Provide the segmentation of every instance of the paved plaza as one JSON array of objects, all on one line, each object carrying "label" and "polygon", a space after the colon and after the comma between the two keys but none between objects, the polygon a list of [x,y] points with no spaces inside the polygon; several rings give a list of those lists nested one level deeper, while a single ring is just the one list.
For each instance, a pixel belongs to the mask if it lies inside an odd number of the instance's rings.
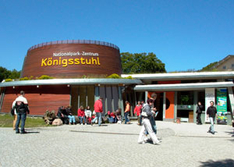
[{"label": "paved plaza", "polygon": [[142,144],[137,144],[138,135],[140,131],[141,127],[135,122],[129,125],[121,124],[104,124],[102,127],[86,125],[66,125],[55,127],[31,128],[25,129],[30,133],[24,134],[17,134],[10,128],[0,128],[0,166],[7,167],[40,167],[45,166],[49,167],[66,166],[95,166],[99,167],[120,166],[157,166],[161,167],[182,166],[188,167],[189,166],[221,166],[234,166],[234,136],[233,127],[228,125],[215,125],[215,130],[218,132],[214,135],[207,133],[210,124],[201,125],[197,125],[193,123],[183,123],[179,124],[170,122],[165,122],[157,121],[158,131],[158,136],[162,138],[162,143],[159,145],[154,145],[150,143]]}]

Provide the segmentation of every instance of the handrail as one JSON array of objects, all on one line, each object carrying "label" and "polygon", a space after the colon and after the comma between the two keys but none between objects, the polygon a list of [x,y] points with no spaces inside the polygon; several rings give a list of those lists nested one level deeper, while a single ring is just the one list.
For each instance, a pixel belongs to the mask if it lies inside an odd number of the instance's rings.
[{"label": "handrail", "polygon": [[93,44],[107,46],[112,47],[118,50],[119,50],[119,47],[111,43],[99,41],[93,40],[57,40],[59,41],[55,41],[47,42],[35,45],[29,48],[28,51],[44,46],[50,45],[61,44]]}]

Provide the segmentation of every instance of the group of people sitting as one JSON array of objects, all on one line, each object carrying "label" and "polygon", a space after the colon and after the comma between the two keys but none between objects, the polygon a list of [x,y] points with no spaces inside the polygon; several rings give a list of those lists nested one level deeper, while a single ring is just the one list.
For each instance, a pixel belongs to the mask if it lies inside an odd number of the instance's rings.
[{"label": "group of people sitting", "polygon": [[121,123],[122,121],[121,112],[121,108],[119,108],[114,112],[107,111],[109,112],[107,112],[108,120],[109,123]]},{"label": "group of people sitting", "polygon": [[[72,114],[71,106],[67,106],[67,107],[62,106],[60,107],[59,108],[57,114],[58,117],[62,120],[63,124],[68,124],[70,125],[77,124],[78,121],[80,123],[78,124],[85,125],[90,124],[97,123],[97,120],[96,113],[94,110],[93,113],[90,109],[90,105],[85,108],[82,106],[79,107],[77,112],[78,120],[77,122],[76,119],[75,115]],[[107,117],[109,123],[121,123],[122,119],[121,114],[121,110],[120,108],[113,112],[108,111],[105,117]]]}]

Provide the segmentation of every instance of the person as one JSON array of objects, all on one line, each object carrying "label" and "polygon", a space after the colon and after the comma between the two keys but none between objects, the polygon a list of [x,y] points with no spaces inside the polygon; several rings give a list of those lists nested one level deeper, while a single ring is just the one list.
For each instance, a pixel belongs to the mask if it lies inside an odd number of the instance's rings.
[{"label": "person", "polygon": [[92,114],[91,121],[91,125],[92,127],[94,123],[97,123],[97,118],[95,110],[94,110]]},{"label": "person", "polygon": [[[14,104],[15,110],[16,108],[17,119],[15,127],[16,133],[19,133],[23,134],[28,133],[25,130],[25,123],[27,114],[29,114],[28,102],[26,98],[23,96],[25,96],[25,92],[24,91],[20,91],[20,95],[15,99]],[[19,126],[21,120],[21,131],[19,132]]]},{"label": "person", "polygon": [[117,121],[116,117],[116,113],[114,112],[112,112],[108,111],[107,116],[108,114],[108,119],[109,123],[116,123]]},{"label": "person", "polygon": [[68,116],[69,121],[69,125],[74,124],[76,124],[75,116],[73,114],[72,116],[71,106],[67,106],[66,111],[66,112]]},{"label": "person", "polygon": [[202,107],[201,102],[198,102],[196,111],[197,115],[196,119],[197,117],[197,123],[198,125],[202,125],[201,118],[202,111],[203,105]]},{"label": "person", "polygon": [[125,120],[125,124],[130,124],[130,122],[128,118],[128,117],[130,113],[130,103],[127,101],[125,101],[125,105],[126,105],[124,113]]},{"label": "person", "polygon": [[151,112],[155,113],[157,114],[155,114],[151,117],[150,118],[150,122],[152,126],[152,128],[155,134],[157,134],[157,128],[155,118],[156,117],[158,112],[156,107],[154,105],[155,101],[157,98],[157,94],[156,93],[152,93],[151,98],[149,98],[153,100],[151,111]]},{"label": "person", "polygon": [[13,124],[13,130],[15,130],[16,120],[17,122],[17,115],[15,105],[16,101],[13,101],[12,105],[13,113],[12,113],[14,117]]},{"label": "person", "polygon": [[142,106],[140,101],[137,102],[139,103],[135,106],[134,110],[134,114],[136,114],[138,119],[138,125],[142,125],[141,124],[140,118]]},{"label": "person", "polygon": [[122,123],[122,119],[121,112],[121,108],[118,108],[116,111],[116,113],[117,123],[120,124]]},{"label": "person", "polygon": [[[142,109],[145,103],[142,99],[141,104],[141,112],[142,114]],[[142,125],[142,117],[140,113],[140,125]]]},{"label": "person", "polygon": [[87,123],[91,124],[92,115],[92,111],[90,110],[90,106],[87,106],[85,110],[85,114],[87,122]]},{"label": "person", "polygon": [[152,140],[153,144],[159,144],[160,142],[157,138],[156,134],[153,132],[151,123],[150,122],[150,117],[154,117],[153,116],[155,113],[151,111],[151,106],[153,105],[153,101],[152,99],[148,99],[147,102],[147,104],[145,104],[142,110],[142,125],[143,125],[139,135],[138,142],[140,144],[144,144],[146,141],[146,135],[145,137],[146,131],[147,131],[149,135],[151,140]]},{"label": "person", "polygon": [[95,101],[94,108],[98,122],[98,125],[101,126],[102,120],[103,105],[102,103],[103,99],[103,98],[100,97],[99,99]]},{"label": "person", "polygon": [[80,107],[78,110],[78,117],[81,125],[83,125],[83,119],[86,126],[86,120],[84,108],[85,107],[81,106]]},{"label": "person", "polygon": [[215,106],[214,108],[214,102],[212,101],[210,101],[210,105],[207,109],[207,119],[208,117],[210,121],[210,125],[211,124],[209,129],[208,132],[209,133],[215,134],[214,128],[214,124],[216,113],[217,115],[217,110]]},{"label": "person", "polygon": [[69,120],[68,122],[68,116],[66,110],[64,106],[62,106],[58,108],[58,111],[57,116],[62,120],[63,124],[68,124]]}]

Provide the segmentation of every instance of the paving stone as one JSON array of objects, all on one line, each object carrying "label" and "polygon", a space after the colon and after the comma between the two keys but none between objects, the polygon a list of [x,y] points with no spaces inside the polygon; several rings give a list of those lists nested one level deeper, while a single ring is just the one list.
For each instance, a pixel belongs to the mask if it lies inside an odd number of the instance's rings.
[{"label": "paving stone", "polygon": [[33,166],[38,167],[45,166],[49,167],[64,166],[98,166],[103,167],[108,166],[163,166],[193,166],[218,165],[227,166],[234,163],[234,156],[233,152],[234,140],[234,136],[233,127],[226,125],[215,125],[215,130],[218,132],[214,135],[207,133],[210,124],[198,125],[191,123],[184,123],[178,124],[170,122],[165,122],[157,121],[158,132],[158,136],[162,138],[162,143],[159,145],[154,145],[150,143],[142,144],[138,144],[137,141],[141,127],[135,122],[129,125],[121,124],[106,124],[100,127],[96,125],[94,126],[86,125],[65,125],[56,127],[34,128],[27,128],[28,134],[17,134],[10,128],[0,128],[0,166],[7,167],[11,166],[16,167],[20,166],[29,167]]}]

